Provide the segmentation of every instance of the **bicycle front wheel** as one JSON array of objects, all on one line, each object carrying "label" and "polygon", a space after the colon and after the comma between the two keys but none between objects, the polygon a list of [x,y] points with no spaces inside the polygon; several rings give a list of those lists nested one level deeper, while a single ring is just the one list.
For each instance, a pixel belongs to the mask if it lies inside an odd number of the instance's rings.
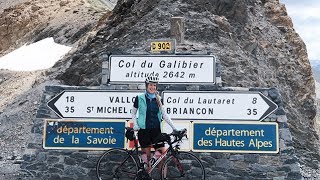
[{"label": "bicycle front wheel", "polygon": [[138,168],[137,163],[135,159],[127,150],[121,149],[111,149],[107,151],[99,158],[99,159],[97,163],[96,170],[97,176],[99,180],[125,180],[134,179],[138,170]]},{"label": "bicycle front wheel", "polygon": [[205,178],[205,170],[203,165],[199,159],[193,154],[189,152],[178,152],[175,156],[171,156],[166,160],[161,169],[161,174],[162,180],[178,180],[176,179],[185,180],[204,180]]}]

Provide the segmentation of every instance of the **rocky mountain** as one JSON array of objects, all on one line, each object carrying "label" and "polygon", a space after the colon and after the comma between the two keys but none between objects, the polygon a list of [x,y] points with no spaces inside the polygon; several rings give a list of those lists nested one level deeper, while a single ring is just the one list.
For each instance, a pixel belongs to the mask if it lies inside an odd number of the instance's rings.
[{"label": "rocky mountain", "polygon": [[317,169],[319,165],[319,137],[315,131],[315,123],[314,118],[316,114],[315,97],[315,87],[310,64],[308,59],[305,45],[298,34],[294,31],[291,19],[287,14],[285,7],[276,0],[252,1],[191,1],[187,0],[173,1],[164,1],[160,0],[154,1],[147,0],[135,1],[124,1],[119,1],[112,14],[97,32],[96,36],[88,41],[74,53],[65,59],[72,64],[64,73],[57,77],[65,83],[71,85],[98,85],[101,78],[101,71],[97,71],[101,66],[103,55],[112,53],[117,54],[147,54],[148,44],[146,43],[149,39],[170,38],[170,16],[181,16],[185,18],[185,42],[178,45],[177,53],[186,53],[203,54],[212,53],[218,56],[222,65],[222,79],[225,86],[248,87],[275,87],[279,89],[284,101],[284,106],[289,118],[290,129],[294,135],[294,144],[301,163]]},{"label": "rocky mountain", "polygon": [[[55,1],[47,0],[14,0],[10,1],[4,0],[0,0],[0,57],[25,44],[30,44],[47,37],[54,37],[55,42],[61,43],[65,45],[76,47],[80,39],[90,33],[94,27],[99,25],[100,18],[104,19],[115,5],[113,1],[108,1],[64,0]],[[33,126],[34,119],[38,105],[41,100],[41,95],[45,85],[55,84],[59,83],[47,74],[46,70],[42,70],[30,72],[19,72],[0,69],[0,179],[16,179],[20,165],[17,161],[21,161],[27,147],[28,141],[32,139],[31,130]],[[61,66],[56,72],[57,74],[64,72]]]},{"label": "rocky mountain", "polygon": [[0,18],[0,36],[3,37],[0,41],[0,55],[3,55],[27,43],[31,43],[48,37],[54,37],[55,42],[67,45],[73,45],[90,30],[95,26],[96,26],[99,19],[108,9],[100,4],[83,0],[79,1],[68,0],[56,1],[43,0],[35,1],[28,0],[20,1],[1,1]]},{"label": "rocky mountain", "polygon": [[318,60],[313,60],[309,62],[311,62],[311,63],[313,74],[314,77],[317,82],[320,82],[320,61]]},{"label": "rocky mountain", "polygon": [[313,76],[315,80],[315,88],[317,103],[317,108],[316,125],[316,129],[319,135],[320,133],[320,117],[319,113],[320,111],[319,107],[320,109],[319,103],[320,105],[320,60],[310,60],[311,66],[312,66]]},{"label": "rocky mountain", "polygon": [[[2,102],[0,117],[1,151],[0,166],[3,170],[4,177],[15,177],[14,170],[5,168],[8,163],[17,164],[15,170],[19,169],[19,162],[27,149],[27,141],[41,142],[41,137],[34,137],[30,132],[35,122],[34,117],[44,86],[55,84],[79,86],[99,86],[102,76],[101,71],[102,61],[106,60],[107,55],[114,54],[150,54],[148,40],[155,39],[170,38],[170,19],[174,16],[184,17],[185,27],[185,41],[177,45],[177,54],[216,54],[221,64],[223,85],[234,87],[276,87],[281,93],[284,108],[279,110],[287,114],[289,127],[292,134],[295,153],[307,177],[320,177],[316,175],[320,160],[319,137],[315,129],[316,104],[315,95],[315,84],[305,45],[299,36],[294,30],[291,20],[287,13],[284,5],[277,0],[251,0],[243,1],[221,0],[212,1],[208,0],[119,0],[112,11],[105,10],[108,6],[101,6],[102,1],[68,0],[51,1],[47,0],[31,1],[25,1],[0,2],[3,11],[0,15],[0,52],[4,54],[25,43],[33,42],[52,35],[57,42],[74,45],[74,49],[51,69],[32,73],[36,77],[28,81],[31,84],[25,84],[23,78],[31,75],[1,71],[0,81],[1,93],[12,94],[6,103]],[[24,86],[14,93],[14,82],[19,87]]]}]

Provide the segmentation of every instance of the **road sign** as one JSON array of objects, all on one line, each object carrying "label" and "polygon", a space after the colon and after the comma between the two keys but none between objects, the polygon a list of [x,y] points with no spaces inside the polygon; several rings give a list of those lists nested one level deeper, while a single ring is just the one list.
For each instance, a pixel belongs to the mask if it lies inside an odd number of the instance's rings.
[{"label": "road sign", "polygon": [[278,123],[262,122],[258,122],[254,123],[248,122],[225,122],[203,123],[194,122],[193,127],[193,151],[204,152],[224,152],[247,153],[278,153],[279,149]]},{"label": "road sign", "polygon": [[74,121],[66,120],[62,121],[58,120],[45,120],[44,130],[43,147],[45,149],[77,149],[98,150],[102,150],[112,148],[125,148],[125,139],[124,135],[125,131],[125,121],[106,120],[104,121],[89,121],[81,120]]},{"label": "road sign", "polygon": [[90,90],[65,90],[49,101],[47,105],[59,116],[62,118],[102,118],[106,119],[110,118],[125,119],[131,119],[131,115],[130,112],[133,106],[134,99],[137,95],[143,93],[140,91],[120,91],[122,92],[114,91]]},{"label": "road sign", "polygon": [[234,91],[222,92],[213,91],[209,92],[193,91],[188,91],[184,92],[180,91],[163,91],[163,100],[167,114],[173,119],[181,119],[204,120],[236,120],[257,121],[262,120],[277,109],[277,105],[265,96],[259,92],[238,92]]},{"label": "road sign", "polygon": [[215,83],[215,56],[204,55],[198,56],[192,55],[186,56],[188,55],[112,55],[109,57],[110,69],[109,74],[110,82],[115,84],[120,83],[140,83],[144,82],[147,76],[151,75],[158,76],[160,80],[160,83],[181,84],[181,83],[206,84],[211,84]]},{"label": "road sign", "polygon": [[174,53],[175,51],[175,40],[173,39],[159,39],[157,40],[151,40],[150,43],[150,49],[152,53],[162,53],[160,52]]}]

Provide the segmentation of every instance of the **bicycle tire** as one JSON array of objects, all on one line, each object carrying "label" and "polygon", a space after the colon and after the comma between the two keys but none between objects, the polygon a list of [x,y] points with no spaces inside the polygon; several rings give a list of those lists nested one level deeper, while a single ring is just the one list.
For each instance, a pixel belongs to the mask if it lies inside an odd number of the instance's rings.
[{"label": "bicycle tire", "polygon": [[[204,180],[205,178],[205,170],[203,165],[199,158],[193,154],[189,152],[178,152],[175,156],[171,156],[167,159],[166,160],[161,169],[161,179],[164,180],[178,180],[176,179],[185,180]],[[182,170],[183,171],[178,170],[180,169],[178,164],[181,164]]]},{"label": "bicycle tire", "polygon": [[135,179],[138,170],[138,166],[136,161],[134,157],[130,155],[128,151],[123,149],[110,149],[100,156],[96,166],[96,170],[97,178],[100,180],[124,180]]}]

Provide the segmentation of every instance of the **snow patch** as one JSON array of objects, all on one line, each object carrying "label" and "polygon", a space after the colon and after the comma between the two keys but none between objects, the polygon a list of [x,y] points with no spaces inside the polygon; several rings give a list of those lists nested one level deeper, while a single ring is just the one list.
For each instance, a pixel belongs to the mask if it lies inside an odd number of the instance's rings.
[{"label": "snow patch", "polygon": [[53,37],[47,38],[39,41],[35,43],[29,45],[25,45],[2,57],[0,57],[0,69],[6,69],[14,71],[33,71],[38,70],[47,69],[51,67],[67,53],[71,50],[72,47],[62,45],[55,43]]}]

